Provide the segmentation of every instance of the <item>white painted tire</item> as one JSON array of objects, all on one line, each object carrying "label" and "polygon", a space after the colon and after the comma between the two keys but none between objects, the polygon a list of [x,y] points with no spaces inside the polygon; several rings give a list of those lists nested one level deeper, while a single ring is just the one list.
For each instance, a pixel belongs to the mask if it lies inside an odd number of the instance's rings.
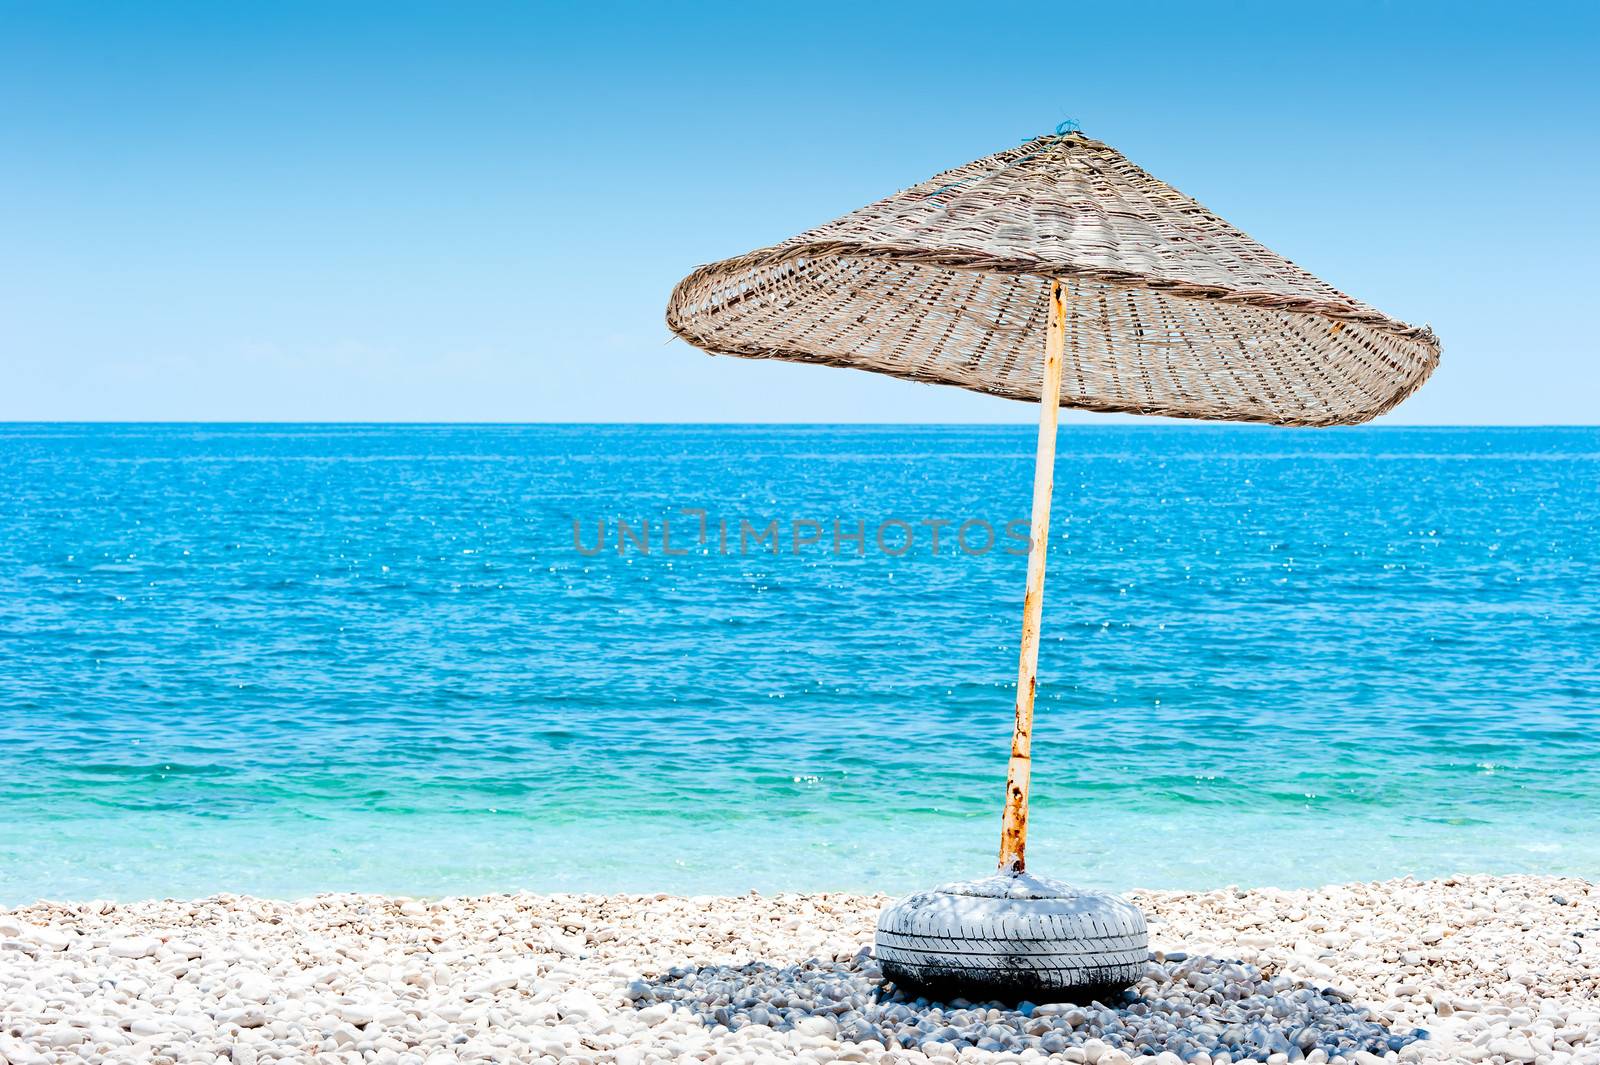
[{"label": "white painted tire", "polygon": [[886,978],[913,992],[981,1000],[992,999],[1060,1001],[1070,995],[1102,995],[1127,988],[1143,976],[1148,959],[1148,931],[1140,910],[1116,895],[1078,891],[1058,881],[1022,874],[1004,873],[980,880],[950,884],[903,898],[881,912],[876,933],[876,956]]}]

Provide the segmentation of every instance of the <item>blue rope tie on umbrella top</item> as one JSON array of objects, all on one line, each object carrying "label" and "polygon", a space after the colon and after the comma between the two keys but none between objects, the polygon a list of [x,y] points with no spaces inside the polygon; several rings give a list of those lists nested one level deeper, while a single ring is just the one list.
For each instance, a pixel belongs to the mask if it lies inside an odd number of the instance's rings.
[{"label": "blue rope tie on umbrella top", "polygon": [[[1059,145],[1067,134],[1080,131],[1079,123],[1068,118],[1056,126],[1053,134],[1044,134],[1023,138],[1021,144],[1027,144],[1049,140],[1049,144],[1020,156],[994,171],[948,184],[925,195],[924,199],[935,199],[947,192],[968,184],[988,180],[1006,171]],[[950,204],[946,202],[945,209],[949,208]]]}]

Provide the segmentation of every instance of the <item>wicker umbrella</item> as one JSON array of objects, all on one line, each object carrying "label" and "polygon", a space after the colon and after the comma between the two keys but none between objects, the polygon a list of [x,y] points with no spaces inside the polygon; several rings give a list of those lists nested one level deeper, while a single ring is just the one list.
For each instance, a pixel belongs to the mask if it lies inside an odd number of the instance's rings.
[{"label": "wicker umbrella", "polygon": [[1301,426],[1356,425],[1391,409],[1419,386],[1438,364],[1439,344],[1431,330],[1396,321],[1325,283],[1134,165],[1107,144],[1059,128],[1054,132],[947,172],[779,244],[699,268],[677,285],[667,308],[667,324],[679,337],[712,353],[845,366],[1041,403],[1020,667],[1000,851],[1001,870],[1022,873],[1026,838],[1031,732],[1058,407]]}]

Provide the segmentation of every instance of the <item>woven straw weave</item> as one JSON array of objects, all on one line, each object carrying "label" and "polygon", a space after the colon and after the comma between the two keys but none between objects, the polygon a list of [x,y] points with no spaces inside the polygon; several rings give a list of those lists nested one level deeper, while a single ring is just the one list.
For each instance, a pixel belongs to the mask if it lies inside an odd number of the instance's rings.
[{"label": "woven straw weave", "polygon": [[1303,425],[1355,424],[1387,411],[1415,390],[1437,366],[1440,345],[1431,331],[1396,321],[1330,286],[1257,242],[1098,141],[1073,133],[1043,137],[945,173],[775,246],[699,268],[675,287],[666,322],[682,338],[713,353],[848,366],[1017,399],[1040,399],[1050,278],[1068,282],[1067,329],[1061,405],[1080,409]]}]

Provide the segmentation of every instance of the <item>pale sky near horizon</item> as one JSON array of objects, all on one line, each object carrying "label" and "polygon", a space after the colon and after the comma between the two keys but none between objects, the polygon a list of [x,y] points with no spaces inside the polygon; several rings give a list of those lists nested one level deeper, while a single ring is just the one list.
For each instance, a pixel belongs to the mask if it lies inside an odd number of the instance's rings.
[{"label": "pale sky near horizon", "polygon": [[1599,17],[1595,5],[1354,4],[1303,10],[1276,3],[1128,5],[1090,10],[1022,4],[591,5],[291,2],[280,4],[3,4],[0,19],[0,420],[727,421],[1032,421],[1031,406],[849,371],[708,357],[669,337],[661,317],[670,286],[696,265],[777,241],[942,170],[1048,130],[1065,117],[1311,271],[1402,320],[1431,323],[1445,345],[1441,368],[1388,424],[1597,424],[1600,414],[1593,267],[1600,238],[1596,190]]}]

